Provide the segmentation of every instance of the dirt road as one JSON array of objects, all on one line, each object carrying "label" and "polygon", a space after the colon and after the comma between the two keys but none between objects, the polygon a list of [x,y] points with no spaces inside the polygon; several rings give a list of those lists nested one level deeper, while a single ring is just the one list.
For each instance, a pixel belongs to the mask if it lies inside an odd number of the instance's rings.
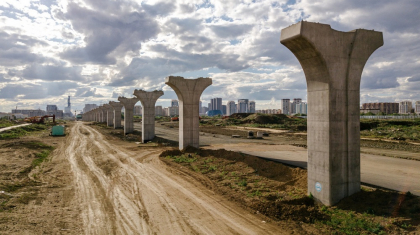
[{"label": "dirt road", "polygon": [[273,234],[290,233],[272,224],[262,222],[262,218],[251,214],[210,191],[200,184],[197,180],[187,176],[180,176],[180,172],[168,172],[166,166],[158,158],[159,150],[124,146],[124,142],[120,142],[121,146],[112,141],[107,140],[102,134],[87,125],[77,122],[72,128],[66,144],[56,152],[66,155],[71,165],[71,169],[74,176],[75,200],[80,206],[80,213],[85,234]]}]

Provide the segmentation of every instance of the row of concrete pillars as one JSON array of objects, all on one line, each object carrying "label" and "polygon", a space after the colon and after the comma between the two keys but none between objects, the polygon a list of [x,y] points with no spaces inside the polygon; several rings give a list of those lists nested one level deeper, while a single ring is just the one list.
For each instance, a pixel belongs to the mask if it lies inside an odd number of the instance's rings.
[{"label": "row of concrete pillars", "polygon": [[[121,128],[121,110],[123,106],[125,110],[124,115],[124,133],[128,134],[133,132],[134,106],[139,100],[142,105],[142,142],[144,143],[155,138],[155,104],[158,98],[164,94],[163,91],[154,91],[150,92],[135,89],[133,93],[135,97],[131,98],[122,97],[118,97],[118,102],[112,101],[86,113],[82,116],[84,121],[90,121],[103,122],[115,128]],[[212,84],[212,80],[209,78],[185,79],[182,77],[171,76],[166,78],[166,84],[175,90],[179,100],[179,148],[184,149],[188,146],[199,148],[199,103],[201,95],[205,88]]]},{"label": "row of concrete pillars", "polygon": [[[348,32],[342,32],[334,30],[328,25],[303,21],[282,30],[280,42],[293,52],[300,62],[307,80],[308,99],[308,192],[325,205],[333,205],[342,199],[360,190],[360,123],[359,116],[361,75],[366,61],[375,50],[383,45],[383,37],[381,32],[359,29]],[[179,148],[183,149],[188,146],[199,147],[199,126],[198,107],[201,94],[212,82],[210,78],[186,79],[179,77],[167,77],[166,82],[178,95],[180,109]],[[125,106],[126,113],[124,129],[126,133],[132,131],[132,114],[135,103],[140,100],[143,106],[143,135],[146,140],[154,137],[154,105],[158,97],[164,95],[162,91],[147,92],[135,90],[134,94],[137,98],[119,98],[120,103],[112,102],[86,114],[88,120],[105,121],[110,125],[113,119],[114,127],[119,127],[121,106]],[[113,116],[108,113],[113,111]]]}]

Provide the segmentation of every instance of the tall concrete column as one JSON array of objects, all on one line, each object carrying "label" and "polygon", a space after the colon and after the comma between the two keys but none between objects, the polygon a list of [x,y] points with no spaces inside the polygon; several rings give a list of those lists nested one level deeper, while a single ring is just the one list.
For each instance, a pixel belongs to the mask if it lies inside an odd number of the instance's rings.
[{"label": "tall concrete column", "polygon": [[302,21],[282,30],[280,42],[290,50],[298,58],[306,77],[308,94],[307,98],[308,102],[308,191],[317,199],[326,205],[332,205],[344,198],[360,191],[360,85],[361,75],[366,62],[370,56],[375,50],[383,45],[383,33],[370,30],[357,29],[349,32],[342,32],[331,29],[330,25]]},{"label": "tall concrete column", "polygon": [[102,105],[100,106],[99,107],[99,114],[100,112],[99,118],[99,122],[106,122],[106,108]]},{"label": "tall concrete column", "polygon": [[110,101],[109,104],[113,109],[113,119],[114,129],[120,128],[121,126],[121,112],[123,105],[122,103],[118,102]]},{"label": "tall concrete column", "polygon": [[109,125],[109,127],[113,125],[113,110],[112,106],[111,106],[108,104],[104,104],[103,107],[105,107],[106,111],[106,118],[105,120],[107,124],[108,127]]},{"label": "tall concrete column", "polygon": [[212,79],[210,78],[184,79],[183,77],[170,76],[165,79],[165,83],[173,89],[176,93],[178,97],[179,101],[179,147],[181,150],[186,148],[187,146],[191,146],[197,148],[199,147],[199,105],[200,97],[202,93],[206,88],[212,84]]},{"label": "tall concrete column", "polygon": [[96,114],[95,117],[95,122],[100,122],[101,116],[100,118],[101,114],[101,111],[99,107],[95,109]]},{"label": "tall concrete column", "polygon": [[135,104],[140,100],[137,98],[132,98],[118,97],[118,99],[123,105],[125,109],[124,118],[124,132],[125,134],[132,133],[134,129],[133,125],[134,113],[134,108]]},{"label": "tall concrete column", "polygon": [[141,101],[142,107],[142,142],[145,143],[150,140],[152,140],[155,136],[155,104],[158,98],[162,96],[164,94],[163,91],[158,91],[156,90],[152,92],[148,92],[143,90],[138,90],[136,89],[133,94],[135,96]]}]

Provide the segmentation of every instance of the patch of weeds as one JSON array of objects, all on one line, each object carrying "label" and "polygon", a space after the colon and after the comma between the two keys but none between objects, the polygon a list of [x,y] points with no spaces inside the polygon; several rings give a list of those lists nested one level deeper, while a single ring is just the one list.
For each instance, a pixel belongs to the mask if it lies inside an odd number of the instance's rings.
[{"label": "patch of weeds", "polygon": [[23,194],[15,200],[18,202],[22,204],[27,204],[31,201],[36,199],[36,196],[33,194],[27,193],[25,193]]},{"label": "patch of weeds", "polygon": [[325,207],[321,207],[321,211],[328,215],[330,219],[321,222],[339,232],[345,234],[353,234],[370,233],[381,234],[385,233],[384,228],[381,224],[375,221],[373,216],[366,213],[360,214],[356,214],[353,212],[349,212],[338,209],[329,209]]},{"label": "patch of weeds", "polygon": [[11,197],[5,194],[0,194],[0,212],[2,212],[8,210],[9,208],[6,204],[11,198]]},{"label": "patch of weeds", "polygon": [[248,197],[256,197],[257,196],[258,197],[262,195],[262,193],[258,190],[256,190],[252,192],[247,194]]},{"label": "patch of weeds", "polygon": [[45,161],[51,152],[51,150],[43,150],[42,152],[38,153],[35,154],[36,158],[32,161],[32,165],[31,163],[32,168],[34,168],[38,166],[44,161]]},{"label": "patch of weeds", "polygon": [[222,177],[223,177],[228,173],[226,171],[222,171],[219,175]]},{"label": "patch of weeds", "polygon": [[208,171],[216,171],[217,170],[217,166],[215,165],[211,165],[208,167]]},{"label": "patch of weeds", "polygon": [[196,161],[198,159],[195,157],[189,157],[183,154],[184,155],[176,156],[169,156],[165,157],[168,159],[172,159],[174,162],[179,163],[191,163]]},{"label": "patch of weeds", "polygon": [[248,185],[246,179],[244,179],[236,184],[240,185],[238,186],[246,187]]}]

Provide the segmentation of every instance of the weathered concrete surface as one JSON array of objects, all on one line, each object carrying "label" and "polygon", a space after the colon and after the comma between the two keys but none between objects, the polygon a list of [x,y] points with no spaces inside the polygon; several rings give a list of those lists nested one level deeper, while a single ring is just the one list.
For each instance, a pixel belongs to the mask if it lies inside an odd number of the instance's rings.
[{"label": "weathered concrete surface", "polygon": [[114,129],[121,128],[121,112],[123,105],[122,103],[118,102],[110,101],[109,104],[113,109],[113,121]]},{"label": "weathered concrete surface", "polygon": [[106,123],[107,108],[102,105],[98,107],[99,109],[100,114],[99,118],[99,122],[103,122]]},{"label": "weathered concrete surface", "polygon": [[158,91],[156,90],[152,92],[148,92],[143,90],[138,90],[136,89],[133,94],[135,96],[141,101],[142,107],[142,142],[145,143],[150,140],[152,140],[155,136],[155,104],[158,98],[162,96],[164,94],[163,91]]},{"label": "weathered concrete surface", "polygon": [[124,118],[124,132],[125,134],[132,133],[134,129],[133,129],[134,109],[135,104],[140,100],[138,98],[134,98],[118,97],[118,99],[123,105],[125,109]]},{"label": "weathered concrete surface", "polygon": [[113,110],[112,106],[108,104],[104,104],[103,107],[105,107],[106,111],[106,121],[108,127],[113,126]]},{"label": "weathered concrete surface", "polygon": [[170,76],[165,79],[165,83],[173,89],[176,93],[178,97],[179,101],[179,147],[181,150],[187,148],[185,147],[190,146],[198,148],[199,146],[199,103],[202,92],[209,86],[212,84],[212,79],[210,78],[185,79],[181,77]]},{"label": "weathered concrete surface", "polygon": [[306,76],[308,93],[308,191],[325,205],[333,205],[343,198],[360,191],[360,107],[360,84],[361,76],[365,63],[373,52],[383,45],[383,37],[381,32],[359,29],[348,32],[342,32],[331,29],[330,25],[302,21],[282,30],[280,42],[293,52],[300,62]]}]

